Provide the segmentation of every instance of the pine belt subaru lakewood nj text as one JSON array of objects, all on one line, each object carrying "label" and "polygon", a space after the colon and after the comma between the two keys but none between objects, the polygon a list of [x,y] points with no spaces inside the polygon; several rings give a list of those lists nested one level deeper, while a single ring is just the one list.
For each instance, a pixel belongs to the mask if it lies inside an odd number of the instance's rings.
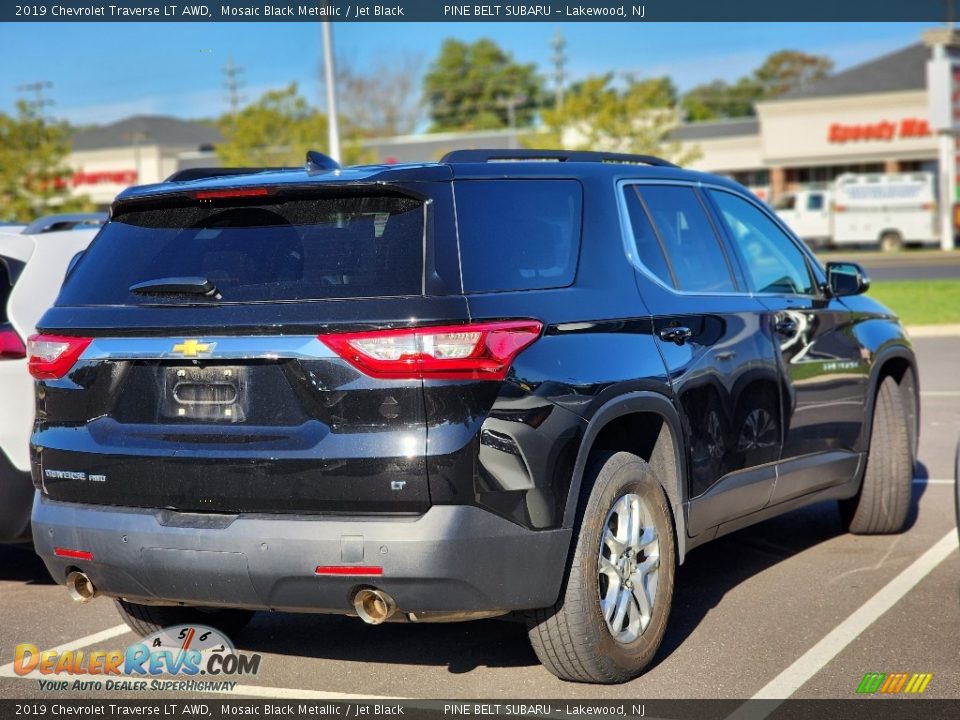
[{"label": "pine belt subaru lakewood nj text", "polygon": [[28,347],[38,403],[32,449],[34,544],[51,572],[78,599],[113,596],[130,626],[145,635],[169,624],[200,622],[236,633],[257,610],[358,614],[365,622],[470,620],[512,613],[525,618],[536,654],[553,673],[568,680],[611,683],[635,677],[651,661],[665,633],[677,566],[693,546],[811,502],[837,498],[853,533],[897,532],[906,521],[918,427],[918,377],[911,345],[893,313],[863,294],[869,282],[858,265],[831,262],[825,270],[769,209],[731,180],[681,169],[654,157],[549,151],[457,151],[436,164],[342,168],[313,152],[304,169],[184,171],[164,183],[127,190],[115,201],[110,220],[76,264]]}]

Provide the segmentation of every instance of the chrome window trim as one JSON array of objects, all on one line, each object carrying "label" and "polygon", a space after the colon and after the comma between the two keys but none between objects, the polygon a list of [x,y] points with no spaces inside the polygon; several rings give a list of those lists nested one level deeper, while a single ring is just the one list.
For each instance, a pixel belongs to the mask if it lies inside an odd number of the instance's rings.
[{"label": "chrome window trim", "polygon": [[[336,353],[315,336],[296,335],[278,336],[234,336],[194,335],[190,336],[95,338],[80,356],[79,360],[227,360],[324,359],[337,357]],[[175,346],[191,340],[213,345],[211,351],[190,355],[172,350]]]}]

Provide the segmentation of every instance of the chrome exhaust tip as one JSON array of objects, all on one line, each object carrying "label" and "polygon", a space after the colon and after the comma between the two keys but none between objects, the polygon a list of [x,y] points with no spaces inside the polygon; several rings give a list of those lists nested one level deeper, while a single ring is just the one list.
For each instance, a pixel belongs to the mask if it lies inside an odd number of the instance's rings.
[{"label": "chrome exhaust tip", "polygon": [[386,621],[397,612],[397,605],[394,599],[385,592],[375,589],[362,589],[354,595],[353,604],[358,616],[366,623],[373,625],[378,625]]},{"label": "chrome exhaust tip", "polygon": [[92,581],[85,573],[78,571],[73,571],[67,576],[66,583],[66,588],[69,595],[75,602],[86,603],[98,595],[97,591]]}]

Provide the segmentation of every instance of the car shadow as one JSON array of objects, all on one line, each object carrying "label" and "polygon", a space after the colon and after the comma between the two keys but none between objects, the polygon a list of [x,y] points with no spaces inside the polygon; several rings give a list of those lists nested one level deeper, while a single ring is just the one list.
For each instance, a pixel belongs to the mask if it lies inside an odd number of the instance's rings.
[{"label": "car shadow", "polygon": [[417,665],[446,666],[449,673],[458,674],[470,672],[480,667],[499,668],[527,667],[540,664],[527,640],[525,627],[522,623],[499,619],[454,623],[417,624],[402,622],[388,622],[378,626],[367,626],[355,617],[277,613],[258,613],[253,622],[236,642],[237,647],[246,651],[351,662],[372,662],[381,665]]},{"label": "car shadow", "polygon": [[32,544],[28,543],[20,544],[0,544],[0,581],[19,582],[30,585],[51,585],[56,584],[50,575],[41,559],[35,554]]}]

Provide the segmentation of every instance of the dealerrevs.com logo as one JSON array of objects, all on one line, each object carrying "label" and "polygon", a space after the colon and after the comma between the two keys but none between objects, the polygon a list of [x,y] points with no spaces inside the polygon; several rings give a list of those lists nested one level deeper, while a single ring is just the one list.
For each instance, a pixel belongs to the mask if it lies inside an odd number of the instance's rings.
[{"label": "dealerrevs.com logo", "polygon": [[875,673],[865,674],[856,690],[857,694],[922,694],[925,690],[933,677],[932,673]]},{"label": "dealerrevs.com logo", "polygon": [[[18,676],[37,677],[41,691],[141,691],[145,690],[198,692],[233,690],[237,683],[231,677],[256,675],[260,670],[261,654],[238,652],[230,640],[215,628],[199,625],[179,625],[163,629],[123,649],[94,650],[42,651],[34,644],[24,643],[16,645],[13,670]],[[176,679],[160,679],[166,676]]]}]

